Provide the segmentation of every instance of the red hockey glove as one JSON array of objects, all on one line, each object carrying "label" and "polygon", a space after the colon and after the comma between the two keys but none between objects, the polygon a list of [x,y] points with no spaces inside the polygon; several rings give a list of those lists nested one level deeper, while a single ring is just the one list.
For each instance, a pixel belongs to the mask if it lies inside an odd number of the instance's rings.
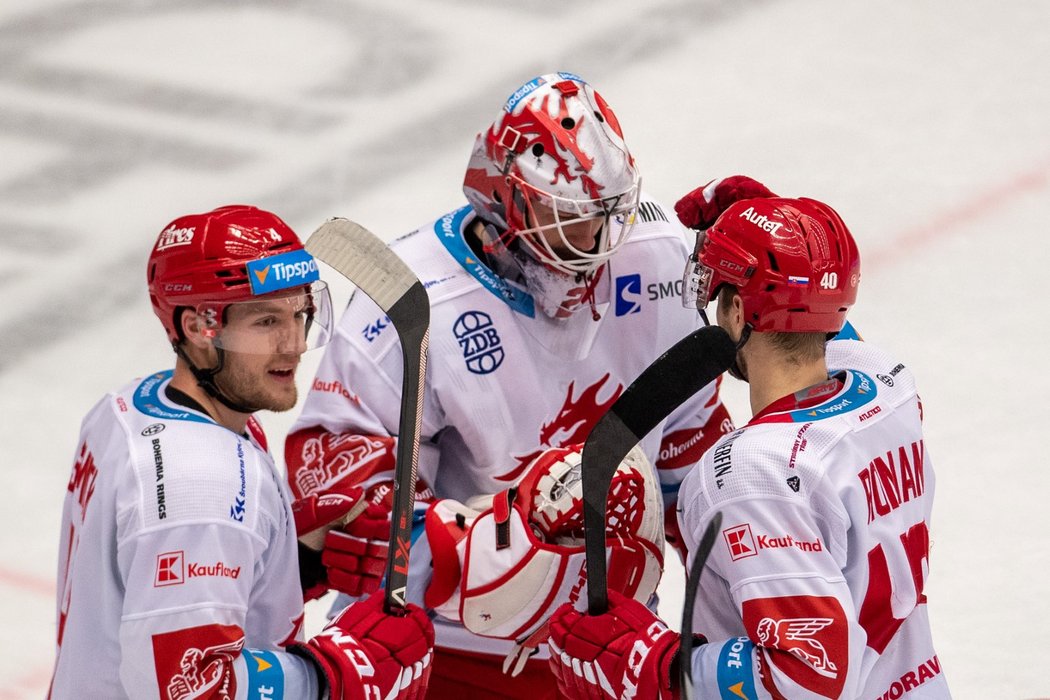
[{"label": "red hockey glove", "polygon": [[384,502],[369,504],[362,514],[341,528],[329,531],[324,541],[322,561],[327,571],[327,582],[331,588],[355,597],[370,594],[379,588],[389,556],[389,545],[391,508]]},{"label": "red hockey glove", "polygon": [[309,657],[317,663],[329,689],[331,700],[362,700],[376,698],[422,699],[425,695],[431,668],[434,640],[433,626],[426,614],[416,605],[408,605],[403,615],[388,615],[382,611],[383,594],[377,593],[363,601],[351,604],[327,625],[321,633],[306,642],[289,648],[294,653]]},{"label": "red hockey glove", "polygon": [[[325,544],[327,536],[336,528],[359,517],[368,505],[360,487],[343,484],[336,490],[320,494],[311,494],[292,502],[292,509],[296,532],[301,543],[314,552],[319,552]],[[321,597],[329,588],[329,577],[323,555],[309,554],[300,550],[300,576],[306,601]]]},{"label": "red hockey glove", "polygon": [[296,500],[292,504],[293,517],[297,536],[302,543],[316,551],[320,550],[326,534],[329,530],[352,520],[364,511],[367,505],[363,498],[363,491],[359,486],[341,485],[337,490],[312,494]]},{"label": "red hockey glove", "polygon": [[675,205],[675,210],[681,223],[687,227],[699,230],[709,228],[723,211],[735,202],[744,199],[776,197],[774,193],[757,181],[743,175],[737,175],[711,181],[683,196]]},{"label": "red hockey glove", "polygon": [[560,607],[550,619],[550,665],[556,677],[561,697],[584,700],[630,697],[639,700],[665,700],[679,697],[677,658],[680,642],[680,636],[671,630],[653,613],[641,603],[609,590],[609,608],[607,614],[592,616],[579,612],[567,604]]}]

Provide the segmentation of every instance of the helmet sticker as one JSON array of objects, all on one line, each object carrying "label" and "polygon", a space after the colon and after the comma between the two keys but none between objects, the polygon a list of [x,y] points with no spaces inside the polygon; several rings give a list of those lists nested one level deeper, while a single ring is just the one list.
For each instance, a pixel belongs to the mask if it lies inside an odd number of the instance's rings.
[{"label": "helmet sticker", "polygon": [[253,295],[260,295],[287,288],[301,286],[320,279],[316,260],[306,250],[296,250],[281,254],[250,261],[246,265]]}]

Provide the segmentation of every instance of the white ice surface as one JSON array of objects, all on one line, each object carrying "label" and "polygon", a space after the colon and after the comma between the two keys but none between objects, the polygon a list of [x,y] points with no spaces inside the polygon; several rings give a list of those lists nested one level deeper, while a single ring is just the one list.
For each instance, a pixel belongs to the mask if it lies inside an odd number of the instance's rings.
[{"label": "white ice surface", "polygon": [[[668,202],[711,177],[747,172],[784,194],[816,196],[838,207],[862,246],[865,280],[852,319],[866,337],[900,354],[919,376],[938,491],[933,524],[929,604],[940,658],[957,699],[1049,696],[1050,553],[1046,501],[1050,492],[1046,357],[1050,315],[1042,298],[1050,265],[1050,3],[1043,1],[682,0],[483,3],[449,0],[378,3],[6,0],[0,8],[0,294],[0,467],[9,489],[0,509],[0,700],[41,697],[46,693],[54,644],[54,581],[59,515],[80,419],[104,391],[172,362],[144,292],[144,259],[160,227],[179,214],[247,201],[279,212],[305,236],[328,215],[347,215],[392,238],[461,203],[460,182],[472,140],[518,83],[547,70],[572,70],[590,79],[616,109],[650,191]],[[680,571],[665,578],[663,611],[674,618],[680,605]],[[748,416],[744,387],[729,380],[724,391],[738,421]],[[292,415],[264,417],[277,456]],[[305,389],[317,359],[310,359],[298,378]],[[350,289],[332,278],[338,306]]]}]

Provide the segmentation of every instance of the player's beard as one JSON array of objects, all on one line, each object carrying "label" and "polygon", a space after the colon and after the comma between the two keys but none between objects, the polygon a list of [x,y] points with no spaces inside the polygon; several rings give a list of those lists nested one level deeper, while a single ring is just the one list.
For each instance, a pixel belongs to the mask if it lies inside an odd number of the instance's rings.
[{"label": "player's beard", "polygon": [[[279,412],[290,410],[297,402],[297,390],[294,379],[298,359],[291,356],[266,356],[238,353],[227,351],[223,369],[215,378],[219,390],[230,400],[243,406],[250,407],[253,411],[264,410]],[[280,368],[285,368],[280,374],[272,374],[271,371]]]}]

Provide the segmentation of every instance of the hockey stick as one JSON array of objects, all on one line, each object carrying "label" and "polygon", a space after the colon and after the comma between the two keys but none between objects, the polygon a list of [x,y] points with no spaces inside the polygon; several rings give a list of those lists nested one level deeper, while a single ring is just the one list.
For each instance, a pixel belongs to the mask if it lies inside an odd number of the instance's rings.
[{"label": "hockey stick", "polygon": [[718,532],[721,527],[722,517],[721,512],[715,512],[711,520],[705,529],[696,550],[692,564],[689,570],[683,601],[679,659],[681,674],[681,696],[687,700],[691,700],[693,696],[692,687],[692,674],[691,657],[694,639],[692,629],[693,614],[700,576],[713,547]]},{"label": "hockey stick", "polygon": [[402,260],[379,238],[360,225],[344,218],[333,218],[320,226],[305,243],[306,250],[346,277],[375,302],[388,316],[400,340],[404,365],[391,515],[392,523],[385,577],[386,583],[384,609],[388,614],[405,608],[406,591],[422,417],[423,394],[429,336],[430,305],[428,296],[421,282]]},{"label": "hockey stick", "polygon": [[606,523],[608,490],[617,467],[630,450],[674,410],[730,367],[735,355],[735,345],[724,330],[716,326],[705,326],[682,339],[659,357],[640,374],[597,422],[586,439],[582,453],[582,486],[584,498],[584,516],[586,567],[588,583],[588,610],[591,615],[604,614],[608,609],[606,547]]}]

